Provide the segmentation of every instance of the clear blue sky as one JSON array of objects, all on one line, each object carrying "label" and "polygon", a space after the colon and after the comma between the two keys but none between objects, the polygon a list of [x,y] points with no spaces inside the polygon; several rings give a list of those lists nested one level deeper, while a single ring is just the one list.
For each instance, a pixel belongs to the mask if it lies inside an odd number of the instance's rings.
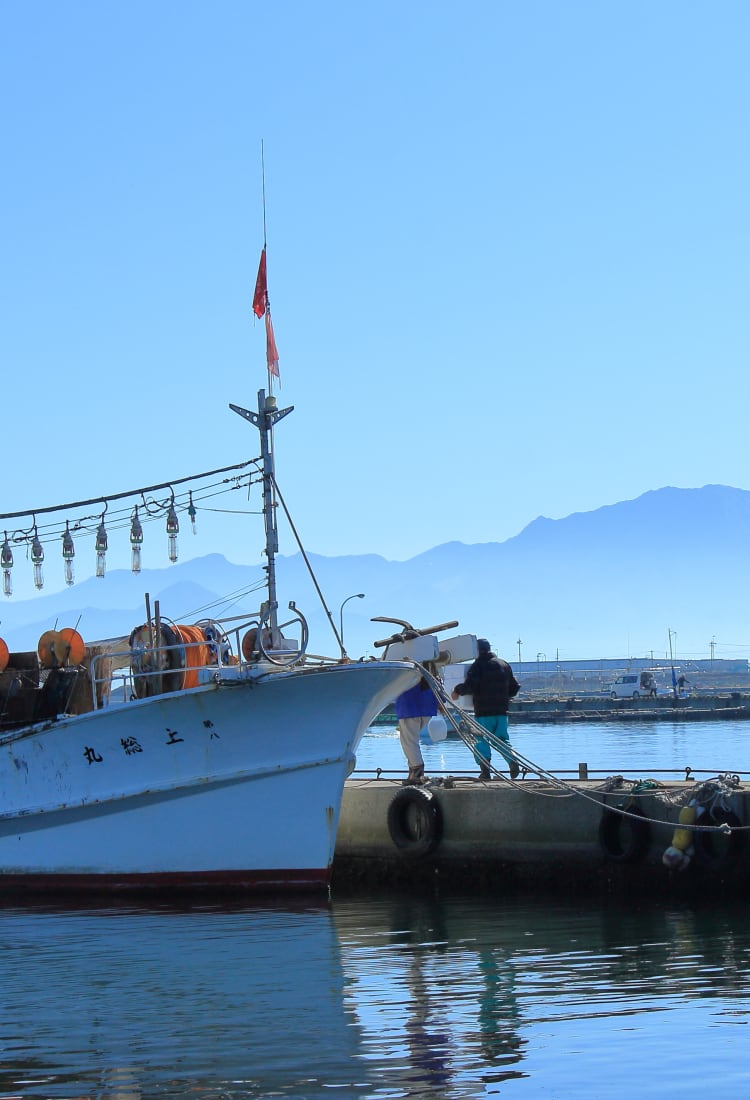
[{"label": "clear blue sky", "polygon": [[[651,488],[719,483],[750,489],[747,447],[750,142],[749,6],[745,3],[629,2],[346,3],[8,2],[0,3],[0,86],[3,168],[0,178],[0,354],[3,400],[3,512],[114,493],[245,459],[258,452],[255,432],[227,409],[229,401],[253,407],[266,378],[263,328],[250,309],[262,238],[261,141],[265,148],[269,287],[281,364],[280,402],[296,409],[277,431],[278,478],[307,550],[330,555],[371,552],[402,560],[441,543],[503,541],[539,515],[556,518],[636,496]],[[223,542],[219,516],[200,520],[200,536],[181,535],[183,557],[216,549],[232,560],[257,560],[261,537]]]}]

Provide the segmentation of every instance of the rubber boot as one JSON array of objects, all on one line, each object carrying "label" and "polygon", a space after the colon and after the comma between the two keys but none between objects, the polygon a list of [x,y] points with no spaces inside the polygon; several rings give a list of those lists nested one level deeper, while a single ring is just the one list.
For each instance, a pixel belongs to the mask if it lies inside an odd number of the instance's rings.
[{"label": "rubber boot", "polygon": [[406,786],[415,785],[424,785],[430,781],[424,775],[424,765],[417,765],[415,766],[410,766],[407,779],[402,782],[402,785]]},{"label": "rubber boot", "polygon": [[482,780],[489,780],[492,778],[490,769],[487,764],[482,764],[480,768],[479,778]]}]

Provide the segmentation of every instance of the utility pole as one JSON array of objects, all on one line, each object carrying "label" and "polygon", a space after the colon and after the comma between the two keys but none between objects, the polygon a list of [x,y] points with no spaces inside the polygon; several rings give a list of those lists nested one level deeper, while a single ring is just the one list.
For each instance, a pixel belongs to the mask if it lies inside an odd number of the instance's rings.
[{"label": "utility pole", "polygon": [[519,639],[517,639],[518,652],[519,668],[521,664],[521,649],[522,641],[519,637]]},{"label": "utility pole", "polygon": [[674,656],[672,640],[674,635],[675,640],[676,638],[676,632],[668,628],[670,658],[672,682],[673,697],[678,698],[678,687],[676,674],[674,664]]},{"label": "utility pole", "polygon": [[713,636],[710,643],[710,659],[713,664],[715,654],[715,644],[716,646],[715,636]]}]

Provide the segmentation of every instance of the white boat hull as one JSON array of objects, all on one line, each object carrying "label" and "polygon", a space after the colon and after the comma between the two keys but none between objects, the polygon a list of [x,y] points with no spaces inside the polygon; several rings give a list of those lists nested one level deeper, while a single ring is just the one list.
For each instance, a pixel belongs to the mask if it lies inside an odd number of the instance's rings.
[{"label": "white boat hull", "polygon": [[343,787],[362,734],[377,713],[416,679],[415,667],[397,663],[371,662],[305,668],[231,680],[227,668],[217,683],[131,702],[14,731],[0,738],[0,890],[13,886],[74,889],[187,887],[296,888],[323,886],[329,882]]}]

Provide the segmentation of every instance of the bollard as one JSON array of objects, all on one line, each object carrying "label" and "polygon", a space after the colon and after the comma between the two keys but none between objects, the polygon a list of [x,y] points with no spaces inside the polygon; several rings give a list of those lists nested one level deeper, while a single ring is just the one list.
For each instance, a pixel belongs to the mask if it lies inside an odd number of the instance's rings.
[{"label": "bollard", "polygon": [[588,767],[586,762],[579,762],[578,767],[578,778],[581,780],[588,780]]}]

